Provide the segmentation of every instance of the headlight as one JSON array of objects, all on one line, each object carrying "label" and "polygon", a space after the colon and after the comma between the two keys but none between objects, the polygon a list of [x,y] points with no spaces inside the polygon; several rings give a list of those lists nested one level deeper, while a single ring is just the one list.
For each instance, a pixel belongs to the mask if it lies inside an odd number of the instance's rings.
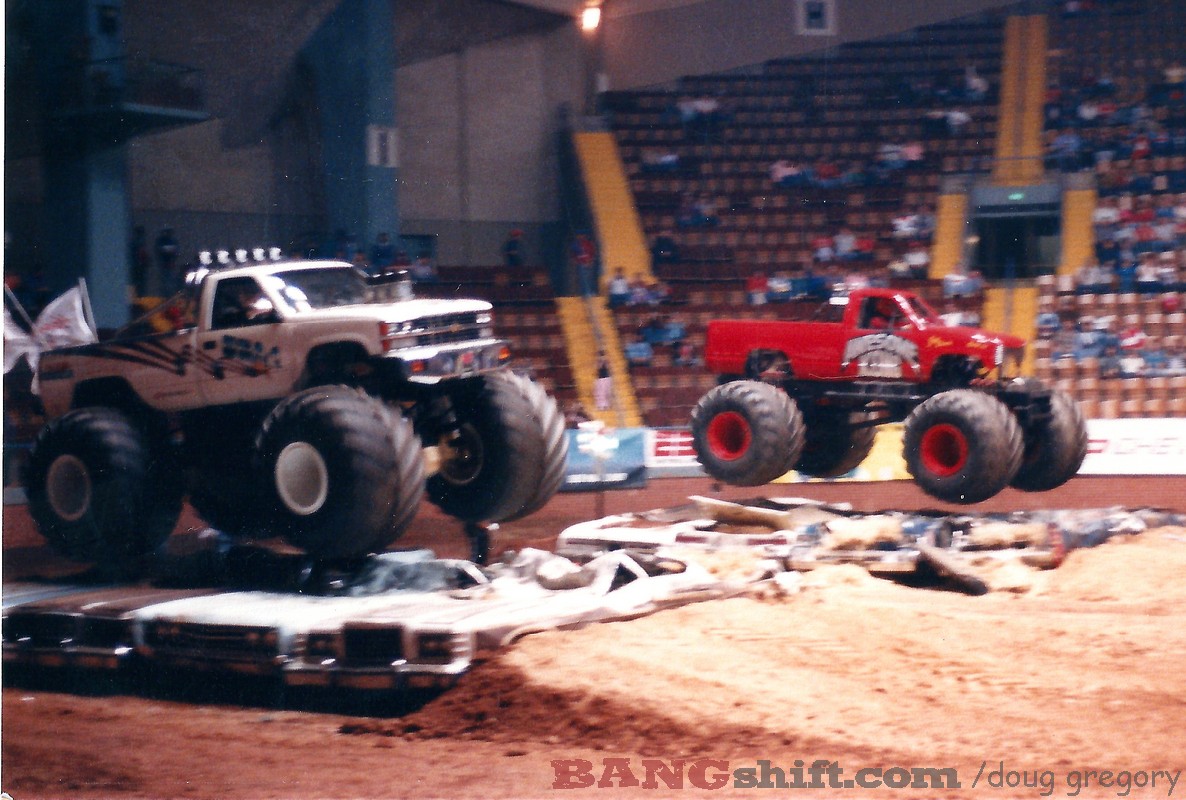
[{"label": "headlight", "polygon": [[418,636],[417,644],[419,660],[427,662],[449,662],[452,658],[452,634],[439,632],[423,633]]}]

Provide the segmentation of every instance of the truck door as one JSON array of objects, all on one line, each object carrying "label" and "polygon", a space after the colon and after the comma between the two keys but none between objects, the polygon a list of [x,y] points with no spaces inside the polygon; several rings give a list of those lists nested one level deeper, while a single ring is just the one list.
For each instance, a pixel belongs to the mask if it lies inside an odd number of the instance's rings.
[{"label": "truck door", "polygon": [[204,310],[204,323],[197,334],[196,349],[210,376],[202,384],[207,405],[220,405],[281,397],[288,391],[284,360],[283,325],[272,300],[253,276],[224,277],[213,286]]},{"label": "truck door", "polygon": [[200,392],[201,375],[193,363],[194,341],[197,327],[196,292],[188,291],[172,298],[143,317],[131,323],[114,339],[104,344],[99,351],[102,358],[119,364],[119,371],[127,380],[137,394],[153,407],[165,411],[185,410],[202,404]]}]

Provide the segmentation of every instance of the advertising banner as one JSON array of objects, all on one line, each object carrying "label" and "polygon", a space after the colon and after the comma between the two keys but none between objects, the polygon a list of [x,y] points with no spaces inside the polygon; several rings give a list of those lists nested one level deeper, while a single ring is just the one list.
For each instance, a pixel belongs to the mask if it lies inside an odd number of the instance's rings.
[{"label": "advertising banner", "polygon": [[1186,475],[1186,418],[1167,418],[1163,419],[1094,419],[1088,421],[1089,452],[1079,473],[1091,475]]},{"label": "advertising banner", "polygon": [[568,454],[565,480],[560,491],[590,491],[623,488],[639,488],[645,486],[647,478],[644,453],[647,430],[631,428],[615,429],[602,427],[597,423],[582,423],[581,429],[565,431],[568,438]]}]

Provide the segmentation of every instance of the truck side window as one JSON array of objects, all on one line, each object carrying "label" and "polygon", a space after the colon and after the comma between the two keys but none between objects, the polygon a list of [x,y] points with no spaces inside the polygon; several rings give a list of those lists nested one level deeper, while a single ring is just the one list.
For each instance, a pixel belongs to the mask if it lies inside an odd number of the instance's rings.
[{"label": "truck side window", "polygon": [[244,277],[242,278],[230,278],[220,281],[214,294],[212,313],[212,329],[231,328],[274,321],[274,308],[254,278]]}]

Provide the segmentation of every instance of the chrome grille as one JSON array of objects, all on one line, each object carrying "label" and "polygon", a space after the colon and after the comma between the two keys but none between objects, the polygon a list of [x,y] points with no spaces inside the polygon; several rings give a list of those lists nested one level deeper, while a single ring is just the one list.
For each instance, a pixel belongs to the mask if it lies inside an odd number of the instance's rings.
[{"label": "chrome grille", "polygon": [[39,647],[58,647],[74,639],[78,628],[77,617],[71,614],[51,613],[36,613],[24,614],[17,612],[3,619],[3,638],[6,643],[19,643]]},{"label": "chrome grille", "polygon": [[385,666],[403,658],[402,629],[397,627],[346,626],[343,631],[344,653],[344,662],[349,666]]},{"label": "chrome grille", "polygon": [[159,620],[148,626],[145,632],[145,641],[151,647],[167,652],[198,654],[205,656],[237,657],[248,656],[273,658],[278,655],[278,637],[273,629],[260,626],[245,626],[193,623],[173,623]]},{"label": "chrome grille", "polygon": [[436,345],[454,342],[475,340],[480,338],[476,312],[468,312],[424,317],[415,322],[416,344],[419,346]]},{"label": "chrome grille", "polygon": [[81,628],[78,634],[78,644],[91,647],[108,648],[113,649],[122,646],[130,645],[132,640],[131,627],[129,620],[114,618],[91,617],[82,619]]}]

